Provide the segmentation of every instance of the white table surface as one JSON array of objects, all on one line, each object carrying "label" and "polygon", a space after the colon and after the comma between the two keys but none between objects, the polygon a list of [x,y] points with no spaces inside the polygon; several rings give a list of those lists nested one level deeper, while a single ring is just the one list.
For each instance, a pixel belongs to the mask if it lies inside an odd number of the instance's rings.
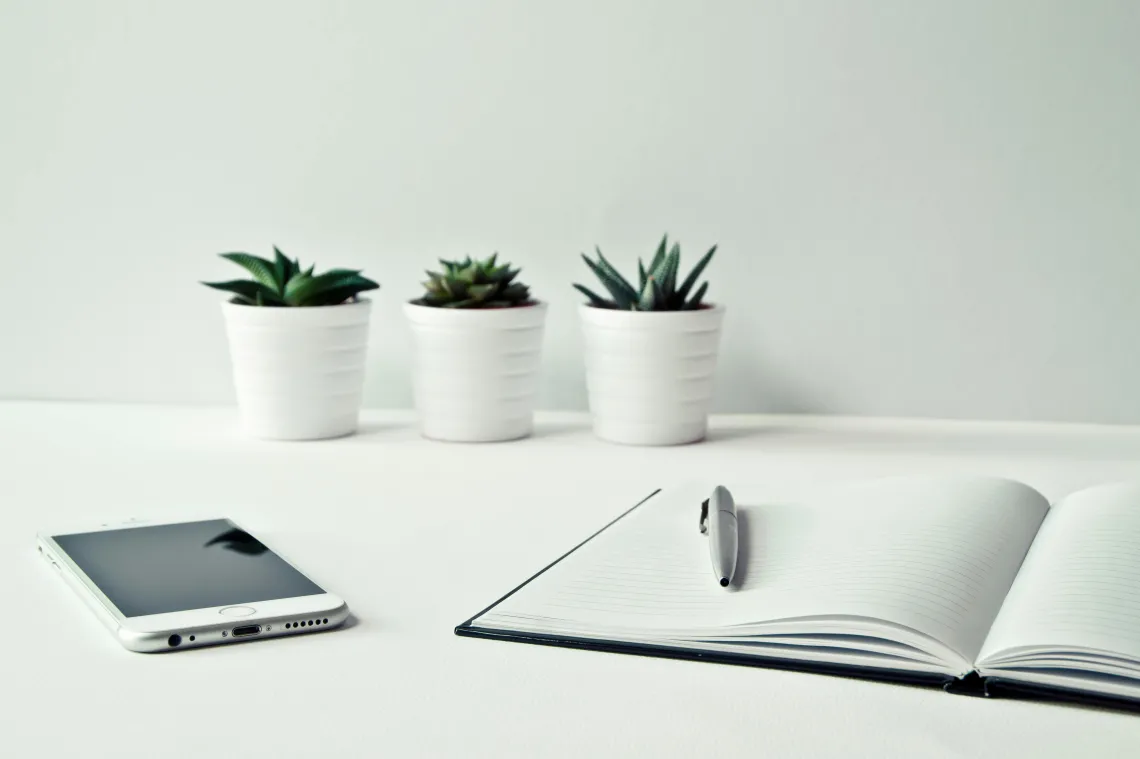
[{"label": "white table surface", "polygon": [[[1021,478],[1053,498],[1083,486],[1114,479],[1140,479],[1140,428],[769,417],[720,417],[705,444],[663,449],[624,448],[594,440],[580,414],[542,414],[534,438],[502,445],[437,444],[419,438],[408,413],[365,412],[361,435],[317,443],[267,443],[243,438],[232,409],[217,409],[0,402],[0,588],[6,619],[0,622],[0,744],[21,756],[107,756],[385,756],[713,756],[970,757],[1135,756],[1140,752],[1140,716],[1089,708],[950,696],[939,691],[791,672],[614,655],[455,637],[453,629],[651,490],[689,474],[794,487],[799,483],[909,472],[980,472]],[[357,619],[350,628],[325,634],[164,655],[141,655],[124,651],[35,552],[32,536],[40,529],[127,518],[157,519],[220,514],[235,518],[349,601]],[[424,567],[414,559],[426,545],[436,556]]]}]

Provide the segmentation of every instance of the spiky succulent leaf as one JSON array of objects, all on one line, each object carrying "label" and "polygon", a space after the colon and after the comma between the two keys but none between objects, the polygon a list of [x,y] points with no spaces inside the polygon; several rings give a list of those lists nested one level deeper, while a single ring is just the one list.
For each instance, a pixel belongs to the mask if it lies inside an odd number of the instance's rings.
[{"label": "spiky succulent leaf", "polygon": [[299,289],[308,287],[309,282],[314,278],[310,275],[303,272],[294,276],[287,282],[283,292],[283,296],[287,304],[291,304],[298,300],[297,293]]},{"label": "spiky succulent leaf", "polygon": [[582,258],[612,297],[617,308],[622,309],[628,308],[630,304],[636,300],[637,294],[632,292],[632,289],[612,277],[596,263],[583,254]]},{"label": "spiky succulent leaf", "polygon": [[667,233],[662,238],[662,239],[647,270],[648,272],[652,272],[661,262],[666,254],[668,247],[668,238]]},{"label": "spiky succulent leaf", "polygon": [[591,306],[598,307],[650,311],[674,311],[700,308],[708,286],[704,282],[691,299],[685,300],[718,248],[715,244],[678,286],[681,252],[680,245],[675,241],[670,249],[667,234],[662,239],[648,267],[638,259],[638,287],[636,291],[604,257],[599,249],[597,262],[584,255],[583,260],[614,299],[607,300],[588,288],[578,284],[573,285],[588,298]]},{"label": "spiky succulent leaf", "polygon": [[499,290],[496,297],[512,302],[525,302],[529,301],[529,287],[521,283],[513,283]]},{"label": "spiky succulent leaf", "polygon": [[713,257],[717,249],[717,245],[713,245],[711,249],[700,259],[677,290],[677,296],[683,301],[688,297],[688,293],[695,284],[701,274]]},{"label": "spiky succulent leaf", "polygon": [[234,280],[221,282],[203,282],[202,284],[215,289],[231,293],[234,295],[233,301],[247,305],[285,305],[277,293],[260,282],[252,280]]},{"label": "spiky succulent leaf", "polygon": [[612,309],[616,307],[615,303],[600,296],[585,286],[578,284],[574,284],[573,287],[580,291],[589,299],[592,306],[603,308]]},{"label": "spiky succulent leaf", "polygon": [[[329,306],[341,304],[355,297],[361,292],[375,288],[356,282],[352,282],[317,292],[309,297],[303,306]],[[360,277],[359,279],[369,282],[366,278]]]},{"label": "spiky succulent leaf", "polygon": [[311,269],[292,278],[286,285],[284,295],[285,302],[292,306],[313,305],[318,298],[322,303],[328,299],[329,293],[338,290],[355,288],[357,292],[374,288],[375,283],[361,276],[359,272],[354,270],[334,269],[313,277]]},{"label": "spiky succulent leaf", "polygon": [[375,289],[379,286],[356,271],[347,271],[341,270],[334,275],[335,269],[309,279],[309,286],[302,293],[295,293],[296,305],[315,306],[336,305],[344,302],[367,290]]},{"label": "spiky succulent leaf", "polygon": [[702,304],[702,300],[708,288],[708,281],[703,282],[691,299],[683,305],[683,310],[696,310],[700,308]]},{"label": "spiky succulent leaf", "polygon": [[638,293],[619,271],[605,258],[600,247],[595,247],[598,259],[598,266],[611,278],[621,287],[627,298],[631,301],[636,301]]},{"label": "spiky succulent leaf", "polygon": [[648,279],[655,280],[659,283],[663,281],[669,265],[668,256],[664,255],[659,258],[655,256],[656,264],[648,272]]},{"label": "spiky succulent leaf", "polygon": [[314,276],[314,265],[303,271],[297,259],[289,260],[278,248],[274,247],[274,261],[243,253],[220,254],[225,258],[241,266],[253,275],[254,279],[212,283],[202,283],[213,288],[233,293],[233,302],[253,306],[314,306],[335,305],[353,299],[362,292],[379,288],[378,284],[362,276],[359,270],[336,269]]},{"label": "spiky succulent leaf", "polygon": [[520,271],[506,262],[499,263],[497,253],[485,260],[474,260],[469,256],[462,261],[451,261],[440,258],[441,272],[428,272],[428,281],[423,283],[426,293],[414,302],[423,305],[446,308],[498,308],[528,305],[532,303],[528,287],[522,283],[514,281]]},{"label": "spiky succulent leaf", "polygon": [[486,300],[486,298],[496,291],[497,287],[495,283],[487,283],[485,284],[474,284],[468,287],[467,293],[469,297],[478,300]]},{"label": "spiky succulent leaf", "polygon": [[642,289],[636,310],[645,311],[652,311],[657,310],[658,296],[660,292],[660,288],[656,285],[656,280],[651,277],[647,280],[646,286]]},{"label": "spiky succulent leaf", "polygon": [[668,301],[668,297],[661,286],[655,281],[651,281],[649,284],[653,292],[656,305],[657,303],[655,310],[673,310]]},{"label": "spiky succulent leaf", "polygon": [[477,265],[473,263],[465,265],[462,269],[460,269],[457,275],[457,279],[470,285],[476,284],[480,271]]},{"label": "spiky succulent leaf", "polygon": [[275,245],[274,247],[274,276],[276,283],[277,292],[282,292],[285,284],[292,276],[294,272],[292,264]]},{"label": "spiky succulent leaf", "polygon": [[219,254],[222,258],[234,262],[250,273],[257,282],[276,292],[281,292],[276,278],[273,263],[257,256],[240,252]]},{"label": "spiky succulent leaf", "polygon": [[675,242],[672,248],[665,258],[665,266],[663,275],[659,282],[661,289],[667,300],[671,300],[676,286],[676,279],[679,268],[680,252],[680,245]]}]

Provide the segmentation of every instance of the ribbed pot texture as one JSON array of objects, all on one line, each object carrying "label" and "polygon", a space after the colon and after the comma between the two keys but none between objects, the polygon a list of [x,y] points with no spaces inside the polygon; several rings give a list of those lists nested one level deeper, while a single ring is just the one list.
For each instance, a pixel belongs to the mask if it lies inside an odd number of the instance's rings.
[{"label": "ribbed pot texture", "polygon": [[357,430],[365,372],[371,301],[363,299],[352,303],[319,307],[260,307],[223,303],[237,398],[245,430],[254,437],[283,440],[323,439],[350,434]]},{"label": "ribbed pot texture", "polygon": [[581,305],[580,312],[584,342],[588,396],[595,434],[606,441],[632,445],[674,445],[702,440],[706,434],[724,307],[717,306],[691,311],[665,312],[645,312],[610,310]]},{"label": "ribbed pot texture", "polygon": [[409,302],[404,306],[414,336],[413,387],[422,435],[431,439],[459,442],[487,442],[509,440],[528,436],[533,428],[533,414],[538,384],[546,304],[494,309],[448,309],[424,306]]}]

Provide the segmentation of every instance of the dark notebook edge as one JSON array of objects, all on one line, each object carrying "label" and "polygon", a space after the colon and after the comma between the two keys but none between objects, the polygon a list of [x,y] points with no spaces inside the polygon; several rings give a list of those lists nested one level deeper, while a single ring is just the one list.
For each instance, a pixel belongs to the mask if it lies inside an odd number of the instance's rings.
[{"label": "dark notebook edge", "polygon": [[1140,702],[1125,697],[1097,694],[1086,691],[1016,682],[999,676],[984,677],[985,695],[996,698],[1012,698],[1077,705],[1140,713]]},{"label": "dark notebook edge", "polygon": [[797,660],[709,651],[602,639],[581,638],[466,626],[461,626],[454,629],[458,636],[639,656],[706,662],[731,665],[794,671],[900,684],[948,687],[956,678],[940,674],[799,661]]}]

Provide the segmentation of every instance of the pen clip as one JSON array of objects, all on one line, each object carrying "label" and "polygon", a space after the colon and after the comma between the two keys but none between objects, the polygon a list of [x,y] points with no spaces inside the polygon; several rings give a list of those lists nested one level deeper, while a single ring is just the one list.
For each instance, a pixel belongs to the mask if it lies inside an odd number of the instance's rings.
[{"label": "pen clip", "polygon": [[708,523],[709,499],[705,499],[701,505],[700,520],[699,527],[701,534],[708,535]]}]

